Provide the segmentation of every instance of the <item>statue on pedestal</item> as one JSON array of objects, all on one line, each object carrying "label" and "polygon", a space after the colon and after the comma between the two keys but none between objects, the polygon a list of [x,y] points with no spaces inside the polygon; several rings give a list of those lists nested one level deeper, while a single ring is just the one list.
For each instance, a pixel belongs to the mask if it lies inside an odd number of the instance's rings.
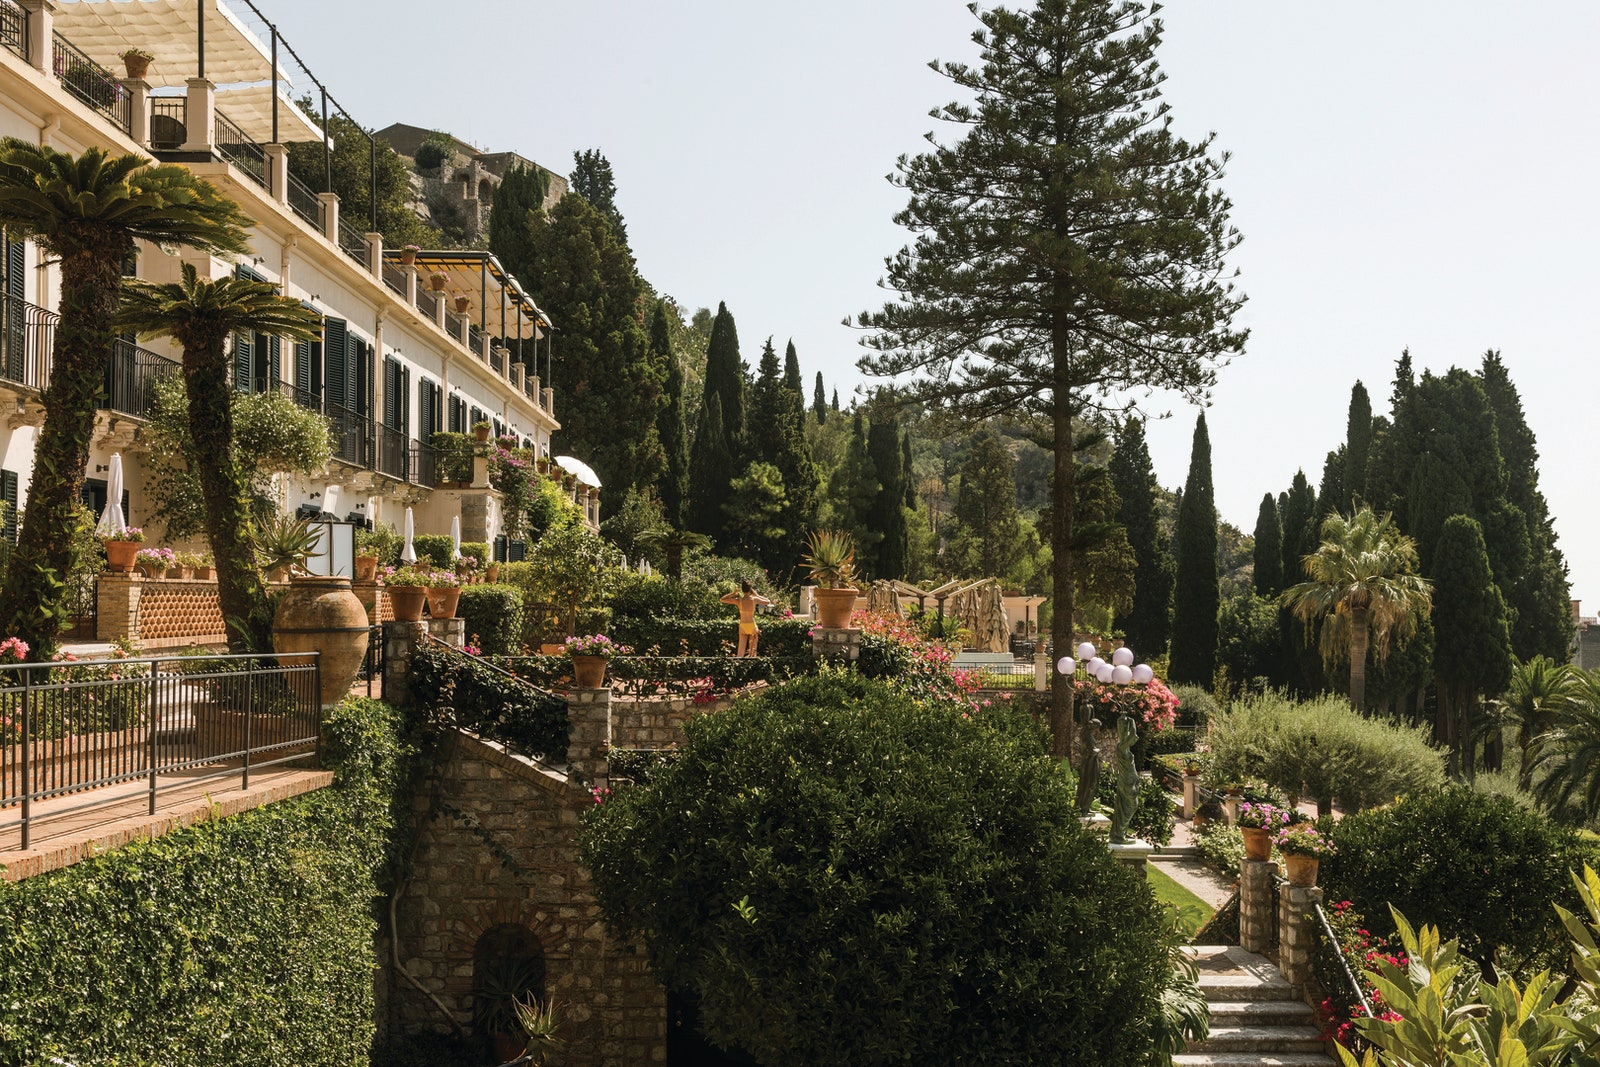
[{"label": "statue on pedestal", "polygon": [[1132,750],[1138,738],[1137,727],[1132,718],[1122,714],[1118,720],[1115,770],[1116,780],[1116,796],[1113,811],[1111,829],[1111,841],[1116,844],[1126,844],[1132,840],[1128,832],[1137,809],[1140,780]]}]

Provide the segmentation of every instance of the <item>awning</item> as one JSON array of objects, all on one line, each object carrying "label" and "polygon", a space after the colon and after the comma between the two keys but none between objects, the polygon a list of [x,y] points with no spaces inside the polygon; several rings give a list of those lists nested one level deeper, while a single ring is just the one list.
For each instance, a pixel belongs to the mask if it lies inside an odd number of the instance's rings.
[{"label": "awning", "polygon": [[[259,144],[272,143],[272,94],[270,82],[252,85],[217,88],[216,105],[218,111]],[[278,101],[278,143],[320,142],[324,139],[322,129],[281,91]]]},{"label": "awning", "polygon": [[554,459],[555,463],[568,473],[573,474],[580,483],[597,488],[602,488],[598,475],[586,464],[570,456],[559,456]]},{"label": "awning", "polygon": [[[465,296],[473,303],[467,319],[495,336],[522,339],[543,339],[551,321],[515,278],[507,272],[493,254],[482,251],[450,250],[417,251],[415,262],[423,288],[428,285],[428,276],[434,273],[446,274],[445,295],[452,297]],[[385,259],[397,263],[402,257],[402,250],[385,248]],[[504,327],[502,331],[502,306],[504,310]]]},{"label": "awning", "polygon": [[[56,0],[54,19],[56,31],[84,53],[119,76],[124,68],[119,54],[136,47],[154,56],[145,80],[154,87],[180,87],[199,74],[199,29],[204,12],[205,77],[215,84],[271,82],[270,48],[219,0]],[[280,67],[280,82],[288,81]]]}]

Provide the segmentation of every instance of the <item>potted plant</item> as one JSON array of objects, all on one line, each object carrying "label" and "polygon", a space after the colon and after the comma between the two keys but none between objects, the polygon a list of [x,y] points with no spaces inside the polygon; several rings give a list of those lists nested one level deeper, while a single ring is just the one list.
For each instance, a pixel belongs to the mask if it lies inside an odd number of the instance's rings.
[{"label": "potted plant", "polygon": [[1243,836],[1246,858],[1255,861],[1266,861],[1270,858],[1273,834],[1294,822],[1289,810],[1276,807],[1270,804],[1245,802],[1240,806],[1238,821]]},{"label": "potted plant", "polygon": [[1284,859],[1286,875],[1291,885],[1302,887],[1315,885],[1320,859],[1335,852],[1332,842],[1309,823],[1295,823],[1278,831],[1275,842]]},{"label": "potted plant", "polygon": [[543,962],[538,960],[510,958],[493,960],[485,968],[474,990],[473,1029],[486,1039],[497,1062],[506,1063],[521,1057],[529,1044],[529,1038],[520,1020],[519,1003],[522,998],[532,998],[543,978]]},{"label": "potted plant", "polygon": [[175,559],[182,572],[181,577],[187,579],[194,578],[198,569],[204,565],[202,557],[199,553],[191,552],[178,552]]},{"label": "potted plant", "polygon": [[454,309],[457,314],[465,314],[469,309],[471,305],[470,297],[464,296],[456,296],[454,299]]},{"label": "potted plant", "polygon": [[386,574],[384,581],[395,621],[417,622],[421,620],[423,608],[427,601],[427,589],[430,582],[431,572],[412,567],[404,567]]},{"label": "potted plant", "polygon": [[142,80],[146,77],[149,66],[154,58],[153,54],[137,48],[130,48],[118,54],[124,63],[127,77],[131,79]]},{"label": "potted plant", "polygon": [[492,424],[487,421],[480,421],[473,424],[472,431],[477,442],[481,444],[488,442],[492,429]]},{"label": "potted plant", "polygon": [[519,999],[514,1002],[517,1019],[527,1043],[521,1054],[526,1057],[537,1067],[548,1064],[551,1056],[566,1042],[560,1035],[561,1019],[553,998],[542,1003],[535,999],[523,1000]]},{"label": "potted plant", "polygon": [[401,261],[404,266],[414,266],[420,247],[414,244],[407,244],[401,247]]},{"label": "potted plant", "polygon": [[108,570],[117,573],[131,573],[139,550],[139,546],[144,540],[144,534],[141,528],[126,527],[120,531],[103,538]]},{"label": "potted plant", "polygon": [[136,563],[140,571],[147,577],[163,577],[175,563],[176,554],[171,548],[162,547],[141,549],[137,550]]},{"label": "potted plant", "polygon": [[463,585],[480,583],[483,578],[480,560],[475,555],[463,554],[456,560],[456,573]]},{"label": "potted plant", "polygon": [[195,553],[194,560],[194,577],[203,580],[214,580],[216,575],[213,555],[209,552]]},{"label": "potted plant", "polygon": [[439,271],[431,272],[428,279],[430,290],[434,292],[443,292],[448,282],[448,275]]},{"label": "potted plant", "polygon": [[818,620],[821,627],[835,629],[847,627],[858,591],[854,586],[854,539],[849,533],[840,531],[816,530],[808,538],[804,561],[810,571],[811,578],[817,586]]},{"label": "potted plant", "polygon": [[277,517],[253,533],[258,563],[267,572],[269,581],[285,582],[295,569],[303,570],[310,555],[315,551],[321,535],[308,520],[285,515]]},{"label": "potted plant", "polygon": [[572,659],[575,685],[580,688],[595,689],[604,687],[608,660],[613,656],[631,654],[631,648],[617,644],[604,634],[592,634],[585,636],[568,638],[562,646],[563,652]]},{"label": "potted plant", "polygon": [[460,594],[460,580],[457,575],[448,571],[432,570],[427,573],[427,601],[431,618],[442,619],[454,618]]}]

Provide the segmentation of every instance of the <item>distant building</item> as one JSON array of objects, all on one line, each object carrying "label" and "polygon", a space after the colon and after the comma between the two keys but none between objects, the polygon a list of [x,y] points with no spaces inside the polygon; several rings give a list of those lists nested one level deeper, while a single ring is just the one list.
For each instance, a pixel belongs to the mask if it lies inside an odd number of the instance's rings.
[{"label": "distant building", "polygon": [[1600,618],[1581,616],[1581,600],[1573,599],[1571,603],[1572,614],[1576,630],[1571,661],[1574,666],[1584,670],[1593,670],[1600,669]]},{"label": "distant building", "polygon": [[[514,152],[484,152],[450,134],[402,123],[395,123],[376,133],[376,137],[388,142],[395,151],[413,161],[415,204],[420,214],[448,230],[455,224],[471,239],[486,234],[494,193],[505,173],[514,166],[520,165],[543,173],[550,184],[543,207],[548,211],[568,190],[569,184],[566,178]],[[455,158],[437,168],[426,169],[415,166],[415,157],[425,140],[442,134],[449,138],[455,148]]]}]

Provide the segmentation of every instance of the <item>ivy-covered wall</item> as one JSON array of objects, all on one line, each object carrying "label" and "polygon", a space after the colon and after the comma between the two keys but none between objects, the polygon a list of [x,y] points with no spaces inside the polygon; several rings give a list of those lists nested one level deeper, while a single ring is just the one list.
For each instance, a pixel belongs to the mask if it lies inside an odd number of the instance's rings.
[{"label": "ivy-covered wall", "polygon": [[375,910],[388,867],[396,812],[405,801],[410,764],[399,713],[379,702],[361,700],[340,705],[326,723],[324,764],[338,775],[329,789],[123,848],[63,870],[0,887],[0,1067],[62,1061],[78,1067],[168,1065],[232,1067],[239,1064],[311,1067],[365,1063],[374,1037]]}]

